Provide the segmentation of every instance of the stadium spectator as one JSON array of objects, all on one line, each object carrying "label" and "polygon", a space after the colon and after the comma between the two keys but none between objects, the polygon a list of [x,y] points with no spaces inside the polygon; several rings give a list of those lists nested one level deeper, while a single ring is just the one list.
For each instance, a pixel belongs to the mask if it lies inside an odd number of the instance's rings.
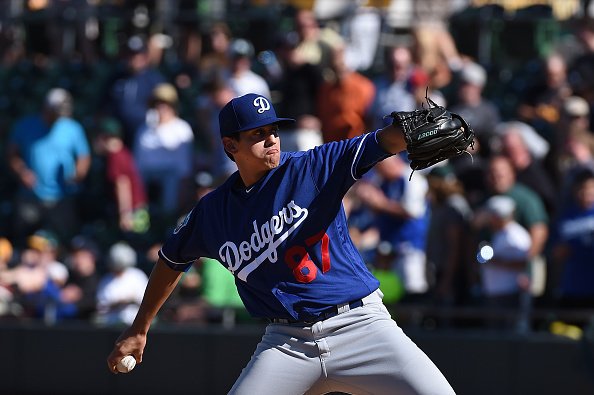
[{"label": "stadium spectator", "polygon": [[0,272],[8,269],[13,257],[14,250],[12,244],[8,239],[4,237],[0,237]]},{"label": "stadium spectator", "polygon": [[584,168],[576,173],[571,186],[571,203],[563,211],[554,227],[552,239],[553,243],[553,258],[551,287],[554,291],[554,295],[562,307],[573,308],[594,308],[594,269],[593,263],[594,241],[592,237],[592,223],[594,219],[594,171],[590,168]]},{"label": "stadium spectator", "polygon": [[89,321],[93,318],[96,308],[96,297],[99,280],[99,275],[97,269],[97,262],[99,258],[99,247],[92,239],[81,235],[76,235],[72,240],[70,244],[70,250],[66,260],[69,271],[68,280],[60,292],[59,307],[60,318],[65,319],[73,319]]},{"label": "stadium spectator", "polygon": [[594,170],[594,136],[590,132],[577,129],[569,132],[562,143],[556,158],[557,182],[560,191],[558,205],[564,208],[571,200],[573,180],[576,174],[584,168],[589,168]]},{"label": "stadium spectator", "polygon": [[382,12],[379,8],[362,4],[357,7],[348,7],[348,11],[344,18],[339,31],[345,42],[345,60],[350,69],[357,71],[364,72],[368,71],[373,66],[379,46],[382,29]]},{"label": "stadium spectator", "polygon": [[[594,19],[591,17],[582,17],[576,21],[575,35],[579,42],[580,48],[580,52],[576,58],[571,61],[569,69],[569,77],[572,88],[575,94],[584,98],[589,104],[590,109],[589,114],[590,120],[590,124],[594,126],[594,31]],[[592,11],[592,2],[589,7]]]},{"label": "stadium spectator", "polygon": [[266,80],[261,76],[252,70],[252,59],[254,55],[254,47],[248,40],[239,38],[232,41],[229,48],[230,66],[228,72],[225,76],[226,81],[234,92],[236,96],[242,96],[248,93],[255,93],[263,96],[269,98],[271,97],[270,89]]},{"label": "stadium spectator", "polygon": [[223,180],[237,170],[237,166],[226,154],[220,139],[218,113],[228,101],[235,97],[235,94],[227,82],[221,78],[217,78],[208,82],[204,87],[204,92],[197,98],[196,109],[196,115],[199,126],[198,132],[205,141],[206,151],[205,155],[198,158],[201,166],[211,172],[215,180]]},{"label": "stadium spectator", "polygon": [[402,299],[406,292],[402,280],[399,276],[393,269],[394,263],[397,257],[397,254],[390,242],[382,241],[377,244],[374,258],[370,266],[373,274],[380,282],[380,289],[384,295],[382,299],[386,305],[393,305]]},{"label": "stadium spectator", "polygon": [[159,203],[150,209],[160,217],[169,218],[179,215],[180,208],[185,206],[185,202],[189,196],[187,192],[194,169],[194,135],[191,126],[177,115],[178,94],[174,86],[167,83],[157,85],[151,94],[149,103],[150,109],[147,114],[147,120],[139,130],[135,141],[133,150],[134,158],[141,176],[149,194],[149,199],[154,196]]},{"label": "stadium spectator", "polygon": [[426,248],[428,272],[433,295],[436,303],[444,305],[459,305],[469,301],[471,287],[477,282],[476,274],[470,257],[472,256],[467,237],[470,231],[470,222],[472,218],[473,212],[464,194],[463,185],[457,177],[451,165],[446,164],[442,166],[436,166],[431,169],[427,176],[430,207],[430,220],[427,233],[427,243]]},{"label": "stadium spectator", "polygon": [[217,323],[229,327],[233,326],[239,321],[245,322],[251,319],[243,304],[236,288],[233,276],[215,259],[201,258],[183,275],[178,286],[165,304],[163,310],[159,315],[164,321],[173,322],[179,324],[194,324]]},{"label": "stadium spectator", "polygon": [[371,129],[371,107],[375,93],[375,88],[371,80],[359,73],[349,70],[344,62],[344,50],[341,46],[333,49],[329,77],[321,84],[317,98],[317,115],[321,122],[321,128],[324,142],[337,141],[348,138],[354,137]]},{"label": "stadium spectator", "polygon": [[107,266],[110,271],[102,276],[99,283],[96,296],[97,306],[96,323],[106,325],[131,324],[138,310],[149,278],[143,271],[136,267],[137,261],[137,252],[126,243],[118,242],[110,247],[107,258]]},{"label": "stadium spectator", "polygon": [[550,143],[553,143],[554,129],[554,125],[558,122],[563,102],[568,97],[572,95],[572,90],[567,77],[567,64],[563,57],[557,54],[551,54],[543,60],[543,74],[531,89],[528,89],[524,97],[520,98],[520,103],[517,111],[518,119],[527,123],[536,129],[536,131]]},{"label": "stadium spectator", "polygon": [[579,96],[571,96],[566,98],[562,107],[562,113],[561,115],[567,123],[567,127],[571,129],[574,128],[584,130],[591,131],[590,110],[588,103],[585,99]]},{"label": "stadium spectator", "polygon": [[290,32],[282,37],[276,48],[276,53],[281,69],[281,73],[278,80],[272,82],[272,85],[281,97],[278,104],[279,112],[286,113],[288,117],[298,120],[301,116],[308,115],[314,115],[316,112],[316,105],[319,88],[323,80],[322,72],[322,68],[318,65],[307,62],[306,59],[302,58],[297,50],[298,42],[298,38],[296,32]]},{"label": "stadium spectator", "polygon": [[226,326],[231,326],[237,322],[246,322],[252,320],[246,310],[242,302],[236,287],[234,277],[217,260],[202,258],[199,262],[201,275],[203,283],[201,295],[205,303],[207,318],[208,322],[213,322],[220,323]]},{"label": "stadium spectator", "polygon": [[6,317],[4,316],[14,315],[13,306],[14,293],[13,288],[9,283],[4,280],[4,273],[8,271],[13,257],[13,247],[11,242],[6,237],[0,237],[0,317]]},{"label": "stadium spectator", "polygon": [[484,157],[489,157],[491,150],[491,140],[495,133],[495,129],[500,120],[500,116],[498,108],[488,99],[484,97],[483,92],[485,86],[487,82],[487,75],[485,69],[477,63],[469,62],[464,63],[459,73],[459,84],[457,88],[457,102],[452,105],[451,111],[458,113],[466,119],[472,127],[481,146],[480,154]]},{"label": "stadium spectator", "polygon": [[140,36],[136,35],[128,38],[125,54],[127,69],[126,74],[116,79],[110,88],[109,104],[114,115],[122,122],[124,129],[123,140],[128,147],[132,147],[136,134],[145,122],[149,100],[155,87],[159,84],[165,82],[164,76],[151,64],[146,41]]},{"label": "stadium spectator", "polygon": [[413,13],[411,30],[415,45],[414,52],[419,64],[430,76],[431,86],[437,89],[444,87],[451,82],[452,72],[459,70],[462,62],[462,57],[458,50],[457,45],[448,28],[448,19],[455,9],[460,8],[460,4],[455,4],[455,1],[430,0],[416,1],[411,3]]},{"label": "stadium spectator", "polygon": [[[215,188],[215,180],[213,176],[209,172],[205,171],[198,171],[194,177],[194,183],[195,189],[194,200],[191,205],[190,209],[194,207],[195,203],[197,202],[209,193]],[[186,212],[190,211],[188,209]]]},{"label": "stadium spectator", "polygon": [[391,243],[396,253],[393,269],[402,281],[406,291],[408,300],[413,300],[416,296],[424,294],[428,291],[429,285],[427,280],[425,247],[429,218],[429,210],[427,198],[428,187],[426,178],[420,173],[410,177],[412,171],[407,162],[398,155],[387,158],[380,162],[356,185],[356,194],[363,204],[374,213],[373,222],[378,229],[380,240]]},{"label": "stadium spectator", "polygon": [[531,240],[528,256],[532,278],[532,291],[535,296],[539,296],[544,290],[546,279],[545,245],[549,235],[549,219],[543,203],[539,196],[529,188],[516,180],[516,175],[513,165],[507,157],[500,155],[494,155],[489,161],[485,176],[487,192],[487,198],[496,195],[503,195],[511,197],[515,202],[514,218],[521,226],[528,230]]},{"label": "stadium spectator", "polygon": [[497,308],[518,308],[520,304],[520,296],[522,292],[528,291],[529,261],[529,252],[531,244],[531,237],[527,230],[514,220],[515,201],[510,197],[502,195],[495,195],[487,200],[484,207],[488,228],[492,232],[491,236],[487,241],[493,250],[493,258],[481,264],[481,275],[483,294],[488,307]]},{"label": "stadium spectator", "polygon": [[520,123],[509,122],[499,125],[498,135],[501,140],[502,153],[508,157],[515,170],[517,181],[533,190],[541,199],[550,217],[554,217],[558,196],[557,191],[550,176],[546,171],[541,161],[533,155],[530,149],[530,145],[535,145],[534,142],[526,138],[526,135],[522,134]]},{"label": "stadium spectator", "polygon": [[468,147],[465,154],[449,159],[448,164],[451,165],[457,177],[462,184],[464,190],[464,194],[468,202],[473,209],[484,203],[485,195],[485,174],[489,159],[488,155],[482,155],[481,152],[484,148],[475,136],[472,145]]},{"label": "stadium spectator", "polygon": [[163,63],[164,53],[166,49],[172,46],[172,38],[166,34],[162,33],[152,33],[146,41],[147,51],[149,62],[151,66],[158,69]]},{"label": "stadium spectator", "polygon": [[90,165],[90,149],[82,125],[72,118],[73,100],[69,92],[61,88],[53,88],[46,94],[41,115],[28,115],[17,121],[11,132],[8,145],[8,159],[10,168],[17,176],[21,185],[14,197],[14,216],[12,222],[12,236],[17,246],[21,246],[25,237],[41,227],[54,231],[62,242],[69,241],[78,225],[78,214],[76,198],[80,184],[87,175]]},{"label": "stadium spectator", "polygon": [[321,29],[319,24],[313,11],[304,8],[298,10],[294,17],[294,27],[299,38],[296,50],[297,56],[305,62],[313,65],[317,65],[322,69],[330,67],[333,62],[333,48],[336,46],[342,46],[343,42],[339,35],[329,29]]},{"label": "stadium spectator", "polygon": [[165,321],[181,324],[203,324],[207,322],[208,318],[206,303],[202,296],[203,279],[196,263],[188,271],[184,273],[178,285],[171,296],[164,305],[164,309],[158,316]]},{"label": "stadium spectator", "polygon": [[396,109],[399,111],[413,111],[416,107],[416,103],[412,85],[412,77],[416,70],[412,58],[412,54],[409,48],[404,46],[389,47],[385,52],[385,68],[384,72],[373,80],[375,88],[375,95],[372,109],[373,115],[373,127],[378,128],[383,127],[389,120],[384,118],[385,115],[389,114]]},{"label": "stadium spectator", "polygon": [[27,238],[27,243],[21,254],[20,258],[15,267],[2,273],[0,282],[12,288],[15,302],[22,306],[22,317],[29,318],[43,319],[46,323],[51,324],[55,323],[59,317],[57,307],[59,303],[59,292],[68,279],[68,270],[64,264],[58,261],[59,247],[58,239],[52,232],[45,230],[39,230]]},{"label": "stadium spectator", "polygon": [[312,115],[303,115],[297,119],[294,130],[289,130],[279,131],[279,135],[281,138],[284,151],[304,151],[315,147],[323,143],[323,139],[320,120],[316,117]]},{"label": "stadium spectator", "polygon": [[150,215],[148,209],[148,201],[144,183],[140,176],[134,159],[130,151],[123,142],[123,133],[121,125],[115,118],[107,117],[100,122],[95,145],[97,153],[105,157],[105,175],[110,187],[113,204],[108,213],[111,218],[115,217],[120,230],[125,233],[129,232],[144,233],[150,228]]},{"label": "stadium spectator", "polygon": [[415,108],[422,108],[429,104],[427,100],[428,98],[437,104],[447,108],[447,100],[444,94],[439,90],[431,86],[430,83],[431,83],[429,74],[419,67],[415,67],[410,79],[410,84],[413,96],[415,100]]},{"label": "stadium spectator", "polygon": [[378,229],[374,221],[375,217],[373,211],[369,209],[358,195],[357,190],[358,186],[362,183],[357,182],[343,198],[343,204],[348,222],[349,234],[352,239],[354,244],[360,252],[365,261],[370,262],[375,259],[376,251],[378,245],[381,241]]},{"label": "stadium spectator", "polygon": [[278,58],[280,70],[277,78],[272,81],[271,87],[278,97],[279,102],[276,107],[297,121],[293,129],[288,129],[278,132],[283,142],[283,148],[288,151],[298,151],[312,148],[322,143],[321,122],[315,115],[316,111],[317,96],[319,88],[323,81],[322,70],[319,66],[306,62],[300,58],[297,50],[298,38],[296,32],[290,32],[281,37],[275,48]]},{"label": "stadium spectator", "polygon": [[205,36],[204,41],[204,49],[199,64],[199,73],[201,78],[205,83],[214,79],[222,77],[222,72],[229,69],[230,64],[229,49],[232,38],[232,34],[228,25],[225,22],[219,21],[212,24]]},{"label": "stadium spectator", "polygon": [[578,96],[571,96],[564,101],[559,121],[555,127],[554,144],[551,145],[551,149],[545,160],[546,169],[554,180],[557,186],[564,185],[566,180],[563,176],[567,167],[571,167],[576,162],[584,162],[588,161],[590,156],[586,141],[589,138],[581,138],[588,135],[593,136],[590,130],[589,113],[589,107],[586,100]]}]

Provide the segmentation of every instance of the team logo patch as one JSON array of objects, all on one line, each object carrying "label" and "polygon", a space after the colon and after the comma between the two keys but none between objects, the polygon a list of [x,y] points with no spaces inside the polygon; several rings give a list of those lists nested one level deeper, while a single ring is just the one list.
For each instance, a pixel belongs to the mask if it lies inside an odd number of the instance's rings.
[{"label": "team logo patch", "polygon": [[253,104],[255,107],[259,107],[257,111],[260,114],[271,109],[269,101],[265,98],[261,96],[260,96],[255,99],[254,100]]},{"label": "team logo patch", "polygon": [[185,217],[177,226],[174,230],[173,233],[176,234],[185,226],[186,226],[192,213],[193,209],[185,216]]}]

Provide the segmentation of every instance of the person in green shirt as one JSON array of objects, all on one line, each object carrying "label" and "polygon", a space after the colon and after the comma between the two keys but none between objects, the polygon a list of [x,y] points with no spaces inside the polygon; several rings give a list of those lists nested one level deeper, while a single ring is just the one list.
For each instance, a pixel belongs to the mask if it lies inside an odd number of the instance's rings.
[{"label": "person in green shirt", "polygon": [[387,305],[397,303],[405,295],[405,290],[402,281],[392,268],[396,253],[392,245],[386,241],[381,241],[376,248],[376,255],[371,270],[374,275],[380,282],[380,289],[384,295],[383,300]]}]

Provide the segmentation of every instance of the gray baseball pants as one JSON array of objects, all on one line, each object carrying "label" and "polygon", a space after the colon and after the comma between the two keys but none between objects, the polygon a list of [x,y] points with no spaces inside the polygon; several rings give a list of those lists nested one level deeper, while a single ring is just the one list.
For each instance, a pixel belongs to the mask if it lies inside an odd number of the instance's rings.
[{"label": "gray baseball pants", "polygon": [[229,394],[248,395],[279,395],[324,394],[328,392],[343,392],[355,395],[364,394],[417,394],[430,395],[454,394],[454,390],[439,370],[420,348],[415,345],[396,324],[381,300],[383,296],[379,290],[363,299],[363,306],[307,326],[300,324],[269,324],[249,363],[243,370]]}]

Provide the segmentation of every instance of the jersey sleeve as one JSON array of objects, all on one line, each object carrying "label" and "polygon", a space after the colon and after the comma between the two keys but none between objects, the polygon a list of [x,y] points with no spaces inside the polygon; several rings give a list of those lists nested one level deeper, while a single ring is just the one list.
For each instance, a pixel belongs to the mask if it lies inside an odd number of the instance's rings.
[{"label": "jersey sleeve", "polygon": [[511,197],[520,199],[518,209],[518,221],[523,226],[528,229],[537,224],[549,224],[549,219],[543,201],[535,192],[522,184],[516,186],[513,190],[516,195]]},{"label": "jersey sleeve", "polygon": [[527,222],[530,227],[536,224],[541,223],[548,224],[549,220],[546,210],[542,201],[539,196],[535,196],[531,205],[527,205],[527,213],[526,211]]},{"label": "jersey sleeve", "polygon": [[130,174],[129,169],[130,169],[129,162],[126,158],[122,151],[108,156],[106,163],[106,170],[105,172],[107,180],[112,183],[115,183],[120,176]]},{"label": "jersey sleeve", "polygon": [[74,157],[78,158],[90,155],[90,147],[86,137],[85,132],[82,126],[78,123],[74,123],[73,128],[73,137],[72,141],[73,143]]},{"label": "jersey sleeve", "polygon": [[196,259],[206,255],[202,234],[202,230],[200,224],[202,224],[203,208],[199,202],[186,216],[167,239],[162,247],[159,251],[159,255],[170,268],[179,271],[187,271],[192,265]]},{"label": "jersey sleeve", "polygon": [[331,177],[339,177],[343,179],[343,184],[347,189],[377,163],[391,155],[380,147],[376,137],[376,132],[372,132],[350,139],[325,144],[311,150],[310,157],[316,184],[321,189]]}]

